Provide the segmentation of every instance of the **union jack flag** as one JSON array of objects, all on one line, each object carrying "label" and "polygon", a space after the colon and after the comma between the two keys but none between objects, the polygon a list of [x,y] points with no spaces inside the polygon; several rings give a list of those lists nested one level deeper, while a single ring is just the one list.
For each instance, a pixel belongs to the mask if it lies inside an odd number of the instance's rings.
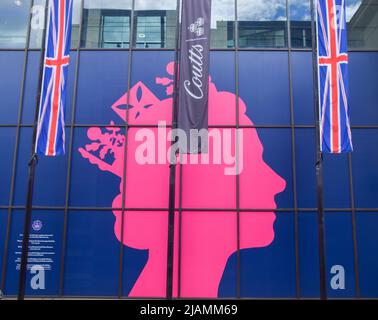
[{"label": "union jack flag", "polygon": [[41,94],[36,142],[36,153],[48,156],[53,156],[65,154],[65,126],[64,117],[66,97],[66,89],[69,60],[72,19],[72,6],[73,0],[49,0],[49,10],[47,34],[42,86]]},{"label": "union jack flag", "polygon": [[350,125],[348,95],[349,97],[348,78],[348,56],[346,27],[345,0],[318,0],[317,5],[318,64],[319,88],[320,129],[321,141],[321,151],[329,153],[341,153],[353,151],[351,131]]}]

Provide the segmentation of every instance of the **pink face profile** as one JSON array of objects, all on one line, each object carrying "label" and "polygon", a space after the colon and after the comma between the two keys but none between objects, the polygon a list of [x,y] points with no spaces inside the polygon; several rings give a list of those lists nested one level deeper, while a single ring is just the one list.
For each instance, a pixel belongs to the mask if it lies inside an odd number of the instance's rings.
[{"label": "pink face profile", "polygon": [[[209,135],[220,133],[225,140],[227,135],[231,142],[231,156],[222,156],[220,162],[206,164],[196,163],[192,159],[181,166],[177,166],[176,179],[176,207],[183,208],[180,217],[177,211],[175,231],[174,295],[182,297],[217,297],[218,289],[228,258],[237,250],[237,200],[240,208],[240,249],[263,247],[267,246],[274,240],[275,196],[285,189],[286,183],[263,161],[263,148],[255,128],[245,128],[253,124],[246,114],[246,107],[243,101],[239,99],[239,122],[244,128],[236,134],[235,126],[237,112],[235,94],[218,91],[214,83],[210,82],[209,91]],[[157,128],[159,122],[164,121],[170,126],[172,111],[172,97],[161,101],[140,81],[130,91],[130,99],[128,121],[131,126],[127,136],[125,193],[123,194],[124,137],[116,129],[104,134],[93,128],[89,129],[88,136],[93,143],[79,150],[82,155],[102,170],[112,172],[120,178],[120,194],[116,196],[113,202],[113,208],[122,208],[122,199],[125,198],[123,219],[121,211],[114,210],[115,219],[114,232],[116,237],[126,245],[133,248],[148,250],[148,260],[130,293],[133,297],[164,297],[166,293],[167,235],[169,188],[169,163],[159,163],[159,151],[154,155],[156,159],[155,163],[139,164],[135,156],[141,143],[138,132],[142,126],[148,127],[155,147],[159,146],[162,131]],[[111,108],[125,120],[126,93]],[[115,161],[110,164],[103,162],[104,157],[94,155],[101,150],[100,144],[111,150]],[[239,142],[238,155],[240,164],[234,174],[225,175],[225,169],[231,170],[235,168],[236,146],[236,136]],[[171,93],[171,80],[157,78],[157,83],[167,85],[167,94]],[[210,138],[209,149],[209,159],[216,157],[212,153],[215,142]],[[239,200],[236,191],[237,178],[239,182]],[[167,66],[168,73],[172,74],[172,63]],[[180,293],[178,293],[178,277],[180,273]],[[263,212],[253,211],[258,209],[272,209]],[[165,134],[169,135],[171,129],[165,129]],[[167,149],[171,142],[166,141]],[[178,228],[182,232],[179,238]],[[225,155],[224,148],[220,154]]]}]

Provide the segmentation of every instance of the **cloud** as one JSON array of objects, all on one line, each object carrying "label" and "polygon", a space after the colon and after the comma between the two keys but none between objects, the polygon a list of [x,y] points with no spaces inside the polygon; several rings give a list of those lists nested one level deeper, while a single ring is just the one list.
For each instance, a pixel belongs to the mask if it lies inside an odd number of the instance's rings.
[{"label": "cloud", "polygon": [[238,0],[238,19],[241,20],[264,21],[269,20],[278,20],[279,17],[285,16],[286,10],[286,0],[273,0],[269,1],[263,0]]},{"label": "cloud", "polygon": [[87,1],[89,0],[85,1],[84,2],[84,8],[89,9],[131,9],[131,5],[132,1],[130,0],[121,0],[123,1],[117,0],[93,0]]},{"label": "cloud", "polygon": [[235,8],[234,1],[232,0],[212,0],[212,17],[211,26],[212,28],[216,28],[216,22],[219,21],[231,21],[235,20]]},{"label": "cloud", "polygon": [[138,0],[135,2],[135,6],[136,10],[175,10],[176,8],[177,1],[175,0]]},{"label": "cloud", "polygon": [[[131,9],[132,4],[132,0],[93,0],[85,2],[85,8],[90,9]],[[176,0],[135,0],[135,6],[136,10],[176,10]]]},{"label": "cloud", "polygon": [[[241,20],[270,20],[282,16],[286,9],[286,0],[272,0],[268,1],[264,0],[238,0],[238,15]],[[215,20],[233,20],[235,11],[234,4],[234,0],[212,0],[212,13]],[[136,10],[176,10],[176,0],[135,0]],[[85,8],[92,9],[100,8],[109,9],[127,9],[131,8],[131,0],[92,0],[85,3]],[[294,0],[294,2],[300,3],[300,0]]]},{"label": "cloud", "polygon": [[291,20],[300,21],[307,21],[311,20],[311,14],[310,1],[296,0],[291,0],[290,3],[290,16]]}]

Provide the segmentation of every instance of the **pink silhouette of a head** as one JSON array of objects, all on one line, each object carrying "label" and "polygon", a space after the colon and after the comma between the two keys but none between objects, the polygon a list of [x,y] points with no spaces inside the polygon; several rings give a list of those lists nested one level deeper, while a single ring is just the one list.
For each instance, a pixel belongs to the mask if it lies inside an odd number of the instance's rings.
[{"label": "pink silhouette of a head", "polygon": [[[130,125],[127,138],[125,208],[122,233],[122,211],[113,211],[116,218],[114,229],[115,236],[126,245],[138,249],[147,249],[149,253],[148,260],[130,293],[130,296],[143,297],[165,297],[167,250],[167,234],[169,187],[169,163],[139,165],[135,158],[136,149],[142,144],[136,138],[140,126],[148,126],[156,139],[155,144],[159,144],[157,123],[162,120],[171,125],[172,107],[172,97],[161,101],[140,81],[130,91],[130,104],[126,104],[127,94],[123,95],[111,108],[126,121],[126,109],[129,109],[127,119]],[[182,165],[182,182],[176,184],[176,206],[179,207],[180,199],[183,210],[181,214],[181,238],[178,237],[179,221],[177,212],[176,220],[174,279],[174,293],[178,295],[178,274],[180,274],[180,297],[217,297],[218,287],[228,259],[237,250],[236,175],[224,175],[224,169],[230,165],[222,160],[221,164],[196,164],[190,163]],[[244,210],[240,214],[240,249],[268,246],[274,239],[275,204],[274,197],[285,189],[286,182],[268,166],[263,159],[263,147],[254,128],[243,129],[242,151],[239,155],[243,164],[243,169],[239,175],[239,207]],[[120,177],[120,193],[113,201],[113,208],[122,208],[123,187],[124,136],[114,130],[106,136],[93,128],[88,131],[88,137],[95,142],[79,150],[83,156],[102,170],[109,171]],[[218,127],[235,126],[237,115],[241,126],[252,125],[252,121],[246,116],[246,106],[240,98],[237,111],[235,94],[218,91],[214,84],[210,81],[209,92],[209,134]],[[114,156],[114,161],[110,165],[92,154],[101,150],[101,144],[107,147]],[[167,78],[157,78],[157,83],[166,86],[168,96],[172,91],[172,80]],[[167,66],[168,74],[173,75],[173,62]],[[269,212],[253,212],[257,209],[273,209]],[[236,134],[235,128],[229,130],[233,138]],[[180,177],[179,166],[177,166],[176,178]],[[209,145],[211,159],[212,143],[211,139]],[[165,143],[168,150],[170,141]],[[164,132],[169,136],[169,128]]]}]

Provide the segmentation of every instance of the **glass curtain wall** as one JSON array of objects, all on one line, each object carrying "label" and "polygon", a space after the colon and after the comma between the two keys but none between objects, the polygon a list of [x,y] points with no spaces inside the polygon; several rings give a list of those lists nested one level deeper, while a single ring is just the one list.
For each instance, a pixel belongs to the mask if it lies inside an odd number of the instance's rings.
[{"label": "glass curtain wall", "polygon": [[[319,297],[316,227],[315,122],[313,109],[310,1],[289,0],[213,0],[211,30],[211,97],[224,116],[212,123],[212,129],[243,127],[249,152],[245,164],[248,176],[210,181],[208,172],[193,172],[185,168],[178,172],[178,193],[182,199],[176,205],[177,214],[184,226],[204,226],[182,229],[179,253],[191,252],[182,258],[176,295],[203,297]],[[138,172],[130,165],[132,149],[125,141],[140,129],[157,129],[154,116],[170,122],[177,9],[175,0],[74,0],[72,48],[68,79],[66,122],[67,155],[57,159],[40,159],[36,180],[33,219],[42,222],[47,234],[54,234],[55,248],[47,292],[27,294],[52,296],[165,297],[165,268],[154,265],[154,259],[164,258],[164,225],[168,209],[167,193],[169,173],[166,168],[155,172]],[[377,277],[378,261],[370,256],[377,249],[378,207],[376,182],[378,154],[370,145],[378,140],[377,84],[378,56],[378,0],[348,0],[347,10],[350,57],[350,80],[353,133],[356,151],[352,156],[325,157],[325,199],[328,270],[337,264],[345,267],[347,278],[345,291],[328,288],[330,297],[378,297]],[[36,95],[44,0],[3,0],[0,6],[0,94],[3,98],[0,107],[0,174],[4,183],[0,183],[0,289],[8,296],[17,294],[17,243],[22,227],[26,195],[27,172]],[[192,290],[211,278],[207,292]],[[203,182],[193,189],[192,176]],[[217,255],[218,265],[211,265],[212,254]],[[261,168],[256,177],[251,167]]]}]

